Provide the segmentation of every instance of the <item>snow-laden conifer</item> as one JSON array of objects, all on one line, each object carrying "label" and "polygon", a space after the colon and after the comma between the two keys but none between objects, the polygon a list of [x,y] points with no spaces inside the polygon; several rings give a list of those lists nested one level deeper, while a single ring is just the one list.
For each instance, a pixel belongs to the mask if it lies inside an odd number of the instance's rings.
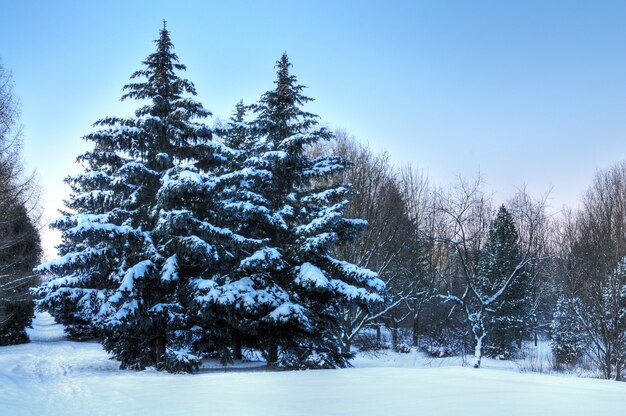
[{"label": "snow-laden conifer", "polygon": [[579,318],[582,308],[578,299],[570,299],[561,295],[557,302],[551,325],[551,347],[557,366],[566,365],[572,365],[578,363],[585,353],[589,345],[585,329]]},{"label": "snow-laden conifer", "polygon": [[[515,344],[520,343],[525,329],[530,320],[530,281],[527,273],[523,270],[515,275],[500,298],[490,306],[485,326],[488,333],[484,344],[486,355],[494,357],[510,357],[514,351]],[[480,255],[479,268],[476,289],[485,295],[490,296],[502,287],[521,262],[523,257],[519,245],[519,238],[512,215],[505,207],[501,206],[490,227],[486,244]]]},{"label": "snow-laden conifer", "polygon": [[246,271],[253,281],[261,285],[271,302],[267,302],[255,313],[260,343],[266,348],[268,362],[290,367],[327,367],[346,366],[348,355],[340,352],[340,343],[337,338],[339,313],[337,305],[356,304],[364,308],[383,301],[384,284],[374,272],[331,256],[331,247],[356,237],[366,224],[364,220],[345,218],[344,213],[352,190],[348,184],[332,184],[328,179],[347,167],[348,162],[340,157],[329,155],[309,159],[305,150],[307,146],[333,137],[328,130],[318,125],[318,117],[301,109],[311,99],[301,94],[304,88],[290,72],[289,58],[284,54],[278,62],[276,87],[262,96],[260,102],[253,106],[255,118],[251,125],[252,133],[259,143],[251,158],[245,161],[245,168],[255,172],[252,193],[245,210],[254,220],[255,237],[268,240],[266,246],[241,263],[240,272]]},{"label": "snow-laden conifer", "polygon": [[[190,97],[196,94],[193,83],[176,75],[186,67],[179,63],[165,24],[156,43],[158,49],[143,62],[144,68],[133,74],[122,98],[138,100],[142,104],[131,118],[107,117],[94,123],[98,130],[84,137],[95,147],[77,158],[85,167],[85,172],[65,179],[73,191],[66,203],[67,209],[53,225],[62,232],[59,258],[39,266],[38,272],[52,276],[39,289],[39,308],[50,311],[74,335],[93,333],[102,338],[105,349],[121,362],[122,367],[140,369],[152,365],[174,371],[191,369],[198,359],[189,348],[186,315],[181,303],[184,286],[179,277],[188,256],[214,258],[218,253],[190,232],[182,238],[171,238],[163,230],[188,221],[186,210],[168,210],[172,205],[169,200],[163,210],[157,196],[165,200],[167,192],[159,189],[173,187],[172,181],[184,182],[191,188],[197,186],[193,172],[220,159],[218,145],[211,143],[211,132],[200,120],[211,114]],[[192,168],[179,169],[184,162]],[[199,223],[194,232],[204,227]]]},{"label": "snow-laden conifer", "polygon": [[[244,143],[247,137],[243,120],[243,106],[238,106],[239,115],[224,129],[219,129],[218,137],[212,143],[212,147],[199,152],[196,163],[181,163],[167,171],[162,181],[162,186],[157,196],[160,215],[154,234],[155,240],[161,241],[160,250],[167,259],[173,270],[180,296],[182,312],[179,319],[186,331],[178,330],[184,336],[179,341],[180,350],[185,348],[198,356],[216,356],[227,362],[232,358],[241,358],[241,343],[248,338],[249,330],[240,313],[242,303],[251,303],[255,289],[245,280],[241,280],[235,272],[242,260],[262,247],[265,241],[255,238],[245,225],[245,217],[229,207],[246,204],[241,195],[250,174],[241,168],[241,159],[247,157]],[[254,343],[244,341],[245,346],[255,347]]]}]

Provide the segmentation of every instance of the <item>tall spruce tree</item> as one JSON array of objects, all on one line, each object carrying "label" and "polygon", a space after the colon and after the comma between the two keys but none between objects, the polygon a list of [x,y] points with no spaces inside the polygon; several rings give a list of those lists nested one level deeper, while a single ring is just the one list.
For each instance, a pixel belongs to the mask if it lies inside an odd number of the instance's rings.
[{"label": "tall spruce tree", "polygon": [[250,156],[246,145],[249,141],[243,117],[245,112],[242,103],[226,129],[218,129],[218,134],[210,147],[201,152],[197,163],[182,163],[167,172],[158,195],[158,203],[161,210],[160,219],[154,234],[155,241],[163,242],[160,247],[176,277],[180,302],[179,323],[188,331],[177,331],[186,335],[178,341],[179,351],[187,351],[197,357],[206,356],[218,357],[226,362],[233,358],[241,358],[242,341],[246,346],[255,347],[254,338],[240,311],[256,303],[255,299],[259,294],[251,284],[236,272],[245,259],[263,247],[264,241],[252,237],[245,216],[237,209],[246,204],[244,191],[255,175],[243,166],[243,160]]},{"label": "tall spruce tree", "polygon": [[[502,296],[491,306],[485,323],[487,334],[484,345],[486,354],[493,357],[508,357],[513,354],[515,342],[520,342],[525,328],[530,320],[531,306],[530,301],[529,278],[527,273],[523,271],[517,273],[514,279],[510,282]],[[504,286],[506,281],[515,271],[522,260],[522,254],[519,247],[519,239],[513,218],[509,211],[502,205],[490,227],[487,242],[480,255],[477,288],[482,294],[490,296]]]},{"label": "tall spruce tree", "polygon": [[66,178],[73,194],[66,203],[67,211],[52,225],[62,232],[62,242],[58,248],[62,257],[37,267],[39,272],[51,276],[39,289],[39,308],[48,311],[74,335],[94,334],[101,337],[104,348],[126,368],[140,369],[151,366],[172,371],[191,370],[199,360],[189,347],[189,325],[184,306],[188,283],[180,278],[181,274],[197,270],[203,262],[217,261],[218,251],[192,233],[206,231],[205,226],[193,218],[194,210],[173,210],[181,204],[172,202],[169,191],[184,187],[192,194],[200,187],[193,170],[207,169],[224,157],[219,155],[221,147],[211,142],[211,131],[200,120],[210,115],[201,104],[188,97],[196,94],[193,84],[176,73],[185,69],[174,52],[169,33],[164,25],[156,42],[157,50],[143,62],[144,68],[131,75],[133,82],[125,86],[122,100],[135,99],[145,103],[129,118],[107,117],[95,123],[99,130],[84,137],[95,146],[77,159],[85,165],[85,173]]},{"label": "tall spruce tree", "polygon": [[216,325],[221,336],[222,347],[216,352],[223,361],[242,358],[242,347],[259,348],[258,321],[274,305],[278,302],[262,273],[254,273],[259,264],[274,261],[275,250],[267,246],[267,241],[257,229],[257,223],[267,216],[264,198],[255,191],[271,173],[267,170],[255,168],[253,161],[259,156],[261,147],[252,135],[246,116],[249,108],[240,101],[227,124],[215,130],[216,136],[230,152],[220,171],[216,172],[212,180],[215,185],[216,197],[213,198],[216,221],[235,237],[235,244],[230,246],[228,254],[221,262],[221,274],[215,274],[210,281],[204,279],[195,281],[193,303],[200,316]]},{"label": "tall spruce tree", "polygon": [[355,304],[365,308],[383,301],[384,284],[374,272],[336,258],[331,255],[331,247],[356,237],[366,224],[363,220],[345,218],[344,214],[352,190],[346,184],[333,184],[329,178],[347,167],[348,161],[336,156],[323,156],[310,160],[305,151],[307,146],[333,137],[329,131],[318,126],[318,117],[302,110],[302,106],[312,100],[302,94],[304,88],[290,72],[291,64],[284,53],[277,64],[276,88],[262,95],[259,103],[253,106],[255,119],[250,126],[259,146],[245,163],[248,168],[265,174],[257,174],[249,203],[255,209],[247,210],[255,216],[254,237],[268,241],[266,246],[242,263],[242,269],[260,285],[271,300],[263,304],[251,319],[257,331],[260,345],[265,348],[268,362],[275,365],[299,368],[346,366],[350,354],[342,353],[339,338],[339,305]]}]

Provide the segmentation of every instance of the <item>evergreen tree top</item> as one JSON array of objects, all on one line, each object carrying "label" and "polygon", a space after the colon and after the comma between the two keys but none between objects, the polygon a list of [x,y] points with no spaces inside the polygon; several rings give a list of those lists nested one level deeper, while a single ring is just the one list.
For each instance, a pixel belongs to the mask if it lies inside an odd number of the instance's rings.
[{"label": "evergreen tree top", "polygon": [[232,117],[232,121],[240,123],[243,122],[247,111],[242,99],[236,105],[236,107]]},{"label": "evergreen tree top", "polygon": [[302,91],[307,87],[299,84],[296,76],[290,73],[290,69],[292,65],[289,60],[287,53],[285,51],[277,62],[275,66],[277,70],[276,88],[273,94],[269,94],[273,98],[280,98],[280,101],[270,102],[274,104],[283,103],[283,105],[300,106],[315,99],[302,95]]},{"label": "evergreen tree top", "polygon": [[150,169],[159,171],[171,167],[174,159],[184,160],[198,159],[203,166],[211,164],[222,156],[216,155],[224,149],[218,144],[211,141],[212,135],[210,129],[201,121],[212,114],[192,97],[197,94],[193,83],[179,76],[178,72],[187,68],[179,62],[165,23],[155,41],[156,51],[150,54],[142,63],[144,67],[131,75],[131,82],[123,87],[124,93],[121,100],[134,99],[147,101],[144,105],[136,109],[134,118],[105,117],[94,124],[101,129],[84,137],[96,143],[95,152],[89,152],[79,158],[93,166],[105,163],[118,168],[127,163],[126,156],[130,156],[131,161],[145,163]]},{"label": "evergreen tree top", "polygon": [[[276,87],[262,95],[258,105],[251,106],[258,115],[255,124],[255,128],[267,135],[269,139],[273,141],[276,147],[280,147],[283,140],[297,134],[307,133],[318,124],[318,116],[304,111],[300,107],[314,99],[303,95],[303,91],[306,87],[298,83],[297,77],[290,73],[291,64],[286,53],[283,54],[276,64],[277,72],[277,78],[274,82]],[[322,128],[317,134],[324,137],[329,136]]]},{"label": "evergreen tree top", "polygon": [[[145,67],[145,69],[138,70],[131,75],[130,79],[145,78],[147,82],[140,82],[127,84],[123,88],[126,92],[121,99],[124,100],[128,98],[137,99],[152,99],[159,97],[168,100],[180,99],[183,94],[187,93],[193,95],[197,95],[194,84],[186,79],[179,78],[176,74],[176,71],[186,71],[186,65],[179,63],[179,59],[177,54],[173,52],[174,47],[168,30],[164,21],[163,27],[160,31],[159,38],[153,41],[157,46],[157,50],[146,58],[142,63]],[[137,114],[138,117],[145,114]],[[210,115],[208,112],[203,115]]]},{"label": "evergreen tree top", "polygon": [[248,139],[248,127],[245,121],[248,109],[244,104],[242,99],[237,104],[226,126],[218,131],[218,132],[223,138],[226,145],[230,148],[236,150],[242,150],[249,140]]},{"label": "evergreen tree top", "polygon": [[495,218],[491,224],[489,232],[489,239],[493,245],[497,240],[502,244],[509,246],[517,245],[518,239],[518,234],[512,214],[507,210],[504,204],[499,208]]},{"label": "evergreen tree top", "polygon": [[[490,226],[487,242],[481,253],[479,263],[479,282],[480,290],[485,293],[492,293],[497,290],[499,284],[503,284],[521,260],[521,256],[518,235],[512,214],[502,205],[499,209],[495,217]],[[510,291],[515,289],[511,287]]]}]

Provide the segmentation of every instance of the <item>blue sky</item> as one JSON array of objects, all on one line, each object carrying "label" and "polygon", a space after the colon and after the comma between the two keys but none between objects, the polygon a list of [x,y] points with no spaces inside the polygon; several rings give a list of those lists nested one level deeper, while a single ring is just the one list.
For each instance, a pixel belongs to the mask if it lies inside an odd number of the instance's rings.
[{"label": "blue sky", "polygon": [[344,128],[377,151],[387,151],[398,164],[410,162],[424,169],[433,181],[442,184],[452,181],[455,174],[471,175],[480,170],[498,199],[505,199],[524,183],[536,195],[552,188],[552,206],[574,205],[595,171],[625,158],[626,145],[626,2],[562,1],[432,1],[428,2],[336,1],[296,2],[211,1],[151,2],[133,1],[4,1],[0,18],[0,58],[13,72],[15,89],[22,102],[26,163],[38,171],[46,194],[47,215],[52,216],[68,192],[62,177],[79,169],[73,161],[87,146],[80,138],[91,130],[91,124],[101,116],[130,114],[134,103],[120,103],[121,88],[151,51],[162,20],[166,18],[177,51],[205,106],[218,116],[227,117],[239,98],[251,103],[272,86],[275,62],[283,51],[288,51],[296,74],[316,101],[308,107],[332,127]]}]

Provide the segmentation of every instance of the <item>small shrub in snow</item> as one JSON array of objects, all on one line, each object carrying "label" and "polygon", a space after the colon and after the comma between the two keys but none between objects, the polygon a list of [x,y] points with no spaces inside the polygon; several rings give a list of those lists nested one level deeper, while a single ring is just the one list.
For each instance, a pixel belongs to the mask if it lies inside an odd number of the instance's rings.
[{"label": "small shrub in snow", "polygon": [[390,349],[390,345],[384,342],[372,341],[374,342],[367,342],[362,344],[360,348],[361,351],[378,351],[388,349]]},{"label": "small shrub in snow", "polygon": [[361,334],[354,340],[353,345],[363,352],[381,351],[382,350],[389,349],[390,345],[383,340],[379,340],[375,333],[365,331]]},{"label": "small shrub in snow", "polygon": [[407,344],[403,342],[401,343],[399,343],[395,348],[395,350],[396,352],[406,354],[411,352],[411,347]]},{"label": "small shrub in snow", "polygon": [[441,358],[448,357],[454,355],[454,349],[450,346],[431,338],[424,338],[420,344],[419,349],[424,352],[430,356],[436,358]]},{"label": "small shrub in snow", "polygon": [[278,360],[275,364],[276,367],[293,370],[316,369],[328,369],[348,367],[347,360],[353,358],[353,354],[344,354],[333,349],[317,350],[310,345],[292,345],[290,349],[284,349],[280,350]]},{"label": "small shrub in snow", "polygon": [[552,373],[556,367],[554,356],[549,346],[542,343],[537,346],[528,346],[524,348],[521,354],[519,354],[516,364],[518,365],[521,372],[548,373],[548,374]]}]

